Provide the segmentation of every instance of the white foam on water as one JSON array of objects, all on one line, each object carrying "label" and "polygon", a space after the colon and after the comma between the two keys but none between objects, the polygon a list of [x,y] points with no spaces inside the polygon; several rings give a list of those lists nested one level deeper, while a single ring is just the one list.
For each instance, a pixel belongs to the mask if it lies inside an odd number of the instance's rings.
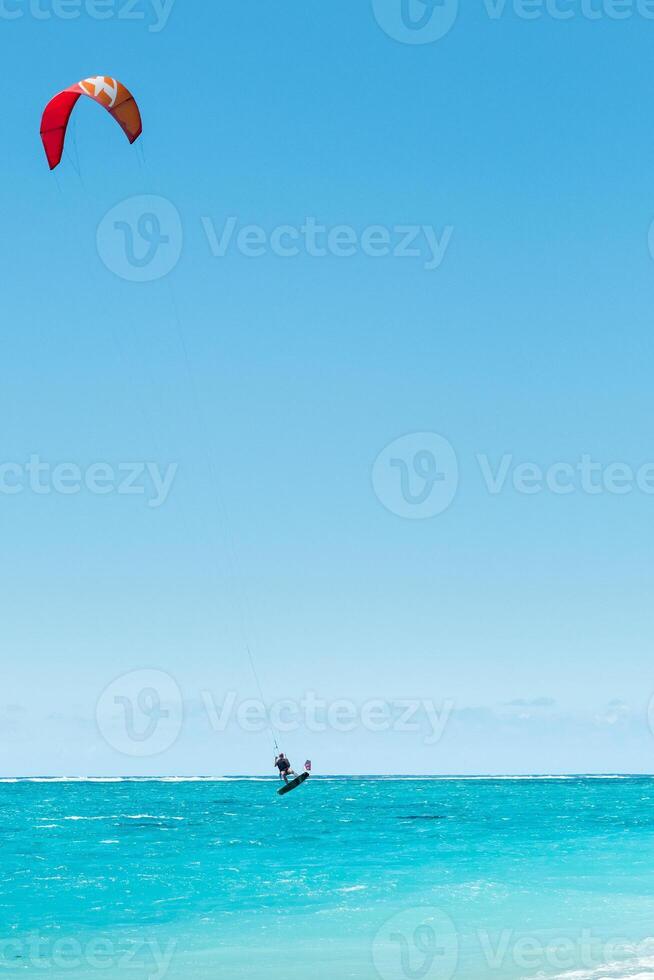
[{"label": "white foam on water", "polygon": [[[315,774],[314,781],[325,782],[353,782],[357,781],[378,782],[488,782],[504,781],[513,782],[550,781],[622,781],[654,779],[654,774],[553,774],[517,775],[429,775],[369,774],[329,774],[325,775]],[[215,776],[50,776],[0,777],[0,784],[31,783],[47,784],[76,783],[209,783],[276,782],[276,776]]]},{"label": "white foam on water", "polygon": [[[654,938],[648,938],[635,945],[624,947],[626,957],[592,967],[576,969],[557,974],[548,980],[654,980]],[[538,980],[544,980],[544,975],[540,974]]]}]

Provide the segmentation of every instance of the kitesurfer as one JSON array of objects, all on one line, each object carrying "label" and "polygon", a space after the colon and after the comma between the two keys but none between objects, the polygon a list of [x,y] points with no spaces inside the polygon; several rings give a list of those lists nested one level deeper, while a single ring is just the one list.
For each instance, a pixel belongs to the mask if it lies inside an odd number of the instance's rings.
[{"label": "kitesurfer", "polygon": [[278,767],[280,779],[284,779],[285,782],[288,783],[288,775],[296,775],[294,771],[291,767],[288,759],[283,752],[281,752],[275,759],[275,767]]}]

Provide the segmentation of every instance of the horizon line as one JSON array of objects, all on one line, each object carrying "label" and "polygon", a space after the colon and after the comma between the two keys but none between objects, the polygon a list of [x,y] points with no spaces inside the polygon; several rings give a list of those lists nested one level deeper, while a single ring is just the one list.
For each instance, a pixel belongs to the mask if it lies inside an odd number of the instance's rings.
[{"label": "horizon line", "polygon": [[[312,780],[341,780],[364,779],[368,780],[449,781],[533,780],[612,779],[643,779],[654,778],[654,772],[543,772],[537,773],[450,774],[389,773],[336,773],[312,774]],[[239,773],[235,774],[211,775],[98,774],[90,775],[0,775],[0,783],[6,783],[23,781],[28,782],[188,782],[256,781],[277,782],[280,780],[275,775],[255,773]]]}]

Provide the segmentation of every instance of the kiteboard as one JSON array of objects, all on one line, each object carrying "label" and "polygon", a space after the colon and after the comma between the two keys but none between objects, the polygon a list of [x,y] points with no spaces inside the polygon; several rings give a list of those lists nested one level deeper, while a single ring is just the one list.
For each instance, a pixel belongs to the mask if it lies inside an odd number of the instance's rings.
[{"label": "kiteboard", "polygon": [[278,790],[278,795],[284,795],[304,783],[309,778],[310,772],[305,771]]}]

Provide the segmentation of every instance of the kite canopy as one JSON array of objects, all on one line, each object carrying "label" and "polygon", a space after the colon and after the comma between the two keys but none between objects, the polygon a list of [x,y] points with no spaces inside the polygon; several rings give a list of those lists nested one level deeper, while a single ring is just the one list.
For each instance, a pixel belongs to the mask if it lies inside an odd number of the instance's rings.
[{"label": "kite canopy", "polygon": [[142,123],[139,108],[134,98],[126,87],[117,80],[107,76],[95,76],[83,80],[57,94],[48,104],[43,114],[40,132],[51,171],[58,165],[61,160],[67,127],[72,111],[81,95],[87,96],[105,108],[119,124],[132,144],[142,133]]}]

